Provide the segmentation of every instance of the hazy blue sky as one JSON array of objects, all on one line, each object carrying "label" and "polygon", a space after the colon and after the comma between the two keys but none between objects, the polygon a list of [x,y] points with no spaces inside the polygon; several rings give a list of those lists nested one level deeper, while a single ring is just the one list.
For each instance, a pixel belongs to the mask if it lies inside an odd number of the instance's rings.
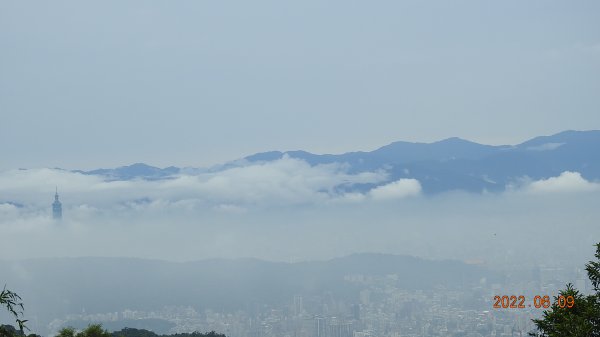
[{"label": "hazy blue sky", "polygon": [[396,140],[429,141],[455,136],[486,143],[516,143],[536,135],[549,134],[568,129],[600,129],[600,1],[294,1],[43,1],[0,1],[0,168],[37,167],[94,168],[142,162],[160,166],[196,166],[213,164],[263,150],[303,149],[319,153],[369,150]]}]

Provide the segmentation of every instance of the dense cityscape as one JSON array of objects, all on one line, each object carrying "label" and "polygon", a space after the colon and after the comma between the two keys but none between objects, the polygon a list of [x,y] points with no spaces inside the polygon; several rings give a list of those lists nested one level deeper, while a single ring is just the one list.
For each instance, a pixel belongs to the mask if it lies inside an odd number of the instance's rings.
[{"label": "dense cityscape", "polygon": [[[533,306],[533,299],[538,293],[553,297],[568,282],[573,282],[584,292],[591,289],[582,270],[565,270],[553,268],[533,268],[527,281],[507,280],[508,284],[489,284],[483,279],[477,287],[460,289],[446,289],[441,287],[428,291],[409,291],[397,288],[398,275],[375,277],[360,275],[348,275],[344,281],[362,285],[357,302],[336,299],[330,293],[312,297],[294,296],[286,305],[275,307],[257,304],[253,310],[230,312],[221,312],[214,310],[197,311],[191,306],[168,306],[156,311],[126,310],[119,312],[94,314],[86,313],[72,314],[62,319],[56,319],[49,326],[50,330],[56,332],[62,327],[78,322],[82,324],[101,323],[105,325],[112,323],[134,322],[157,321],[169,322],[167,333],[179,333],[195,331],[217,331],[231,337],[409,337],[458,336],[478,337],[485,336],[526,336],[534,327],[531,320],[540,316],[543,308],[537,309]],[[493,309],[493,295],[522,294],[527,298],[527,309]]]}]

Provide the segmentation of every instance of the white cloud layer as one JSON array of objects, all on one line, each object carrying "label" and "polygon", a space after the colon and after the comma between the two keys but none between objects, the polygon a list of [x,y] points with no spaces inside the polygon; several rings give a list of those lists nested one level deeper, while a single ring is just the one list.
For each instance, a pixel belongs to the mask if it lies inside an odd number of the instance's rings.
[{"label": "white cloud layer", "polygon": [[568,192],[588,192],[600,190],[600,183],[590,182],[583,178],[580,173],[576,172],[565,171],[558,176],[542,180],[532,182],[527,186],[527,190],[536,193],[545,193]]},{"label": "white cloud layer", "polygon": [[549,151],[554,150],[565,144],[566,143],[546,143],[539,145],[535,146],[531,146],[527,148],[528,150],[535,151]]},{"label": "white cloud layer", "polygon": [[[421,184],[415,179],[404,179],[388,182],[385,172],[349,173],[343,165],[311,166],[301,160],[286,158],[276,162],[239,167],[216,173],[182,176],[160,181],[104,181],[99,177],[49,169],[0,171],[0,236],[7,238],[0,247],[0,259],[49,256],[127,256],[179,260],[188,260],[211,257],[254,257],[277,260],[327,258],[365,251],[415,255],[432,258],[478,259],[500,263],[538,263],[542,261],[561,261],[566,264],[584,259],[594,241],[600,236],[599,217],[596,211],[600,190],[598,183],[587,181],[578,172],[565,172],[554,178],[524,183],[504,193],[482,193],[451,192],[425,197],[421,197]],[[59,185],[65,215],[62,222],[52,221],[50,211],[55,185]],[[558,234],[568,251],[557,251],[556,256],[549,256],[547,245]],[[360,183],[382,184],[366,192],[347,192],[342,186]]]},{"label": "white cloud layer", "polygon": [[[1,202],[11,202],[36,207],[47,207],[52,200],[55,186],[58,186],[65,207],[87,205],[91,207],[104,208],[116,205],[123,207],[157,207],[169,205],[186,208],[203,205],[221,210],[238,210],[242,207],[263,207],[326,203],[332,201],[356,199],[356,196],[345,197],[344,188],[355,184],[380,183],[387,179],[386,172],[369,172],[350,174],[344,165],[332,164],[312,166],[301,160],[290,158],[284,158],[277,161],[232,168],[215,173],[205,173],[197,175],[181,175],[171,179],[154,181],[141,180],[125,181],[105,181],[99,176],[91,176],[62,170],[50,169],[13,170],[0,173]],[[404,183],[394,189],[404,189]]]},{"label": "white cloud layer", "polygon": [[368,194],[375,200],[386,200],[402,198],[406,197],[419,195],[421,192],[421,186],[418,180],[414,179],[401,179],[391,183],[377,187],[371,190]]},{"label": "white cloud layer", "polygon": [[[84,213],[97,213],[103,210],[133,210],[142,211],[171,209],[175,211],[190,211],[196,209],[209,209],[214,211],[239,213],[254,208],[286,207],[304,205],[350,204],[386,201],[419,196],[422,192],[421,184],[415,179],[402,179],[386,183],[387,175],[384,171],[349,174],[345,165],[333,164],[312,166],[302,160],[286,157],[277,161],[232,168],[220,172],[177,176],[170,179],[153,181],[143,180],[121,181],[106,181],[101,177],[55,169],[11,170],[0,172],[0,220],[13,217],[17,214],[28,213],[40,214],[49,213],[49,205],[52,201],[55,186],[58,186],[64,208],[73,214]],[[571,193],[600,191],[600,184],[585,180],[580,173],[567,171],[555,177],[537,181],[526,181],[518,186],[508,186],[512,193]],[[383,184],[364,193],[347,191],[347,187],[356,184]]]}]

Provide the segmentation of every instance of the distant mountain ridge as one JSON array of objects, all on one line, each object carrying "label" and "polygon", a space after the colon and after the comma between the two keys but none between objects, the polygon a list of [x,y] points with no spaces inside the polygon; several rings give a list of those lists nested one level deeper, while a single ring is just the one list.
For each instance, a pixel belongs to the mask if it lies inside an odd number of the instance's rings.
[{"label": "distant mountain ridge", "polygon": [[[120,180],[143,179],[149,180],[166,179],[181,174],[195,174],[201,172],[216,172],[234,167],[275,161],[286,157],[304,160],[311,165],[342,163],[348,165],[350,174],[381,169],[389,173],[388,180],[382,184],[404,178],[411,178],[419,180],[425,193],[437,193],[452,190],[463,190],[472,192],[493,191],[502,191],[514,180],[524,177],[535,179],[545,179],[556,176],[565,171],[576,171],[589,180],[600,180],[600,129],[591,131],[565,131],[554,135],[537,137],[514,146],[506,145],[497,146],[480,144],[455,137],[431,143],[415,143],[398,141],[369,152],[351,152],[339,154],[315,154],[304,151],[273,151],[258,153],[209,169],[168,167],[163,169],[140,163],[113,169],[100,169],[88,171],[75,171],[89,175],[99,175],[111,180]],[[344,188],[365,192],[378,184],[364,184]]]},{"label": "distant mountain ridge", "polygon": [[98,169],[87,171],[76,170],[75,172],[82,173],[88,175],[98,175],[117,180],[129,180],[139,178],[148,180],[161,179],[180,173],[181,169],[173,166],[165,168],[158,168],[142,163],[136,163],[128,166],[124,166],[112,169]]}]

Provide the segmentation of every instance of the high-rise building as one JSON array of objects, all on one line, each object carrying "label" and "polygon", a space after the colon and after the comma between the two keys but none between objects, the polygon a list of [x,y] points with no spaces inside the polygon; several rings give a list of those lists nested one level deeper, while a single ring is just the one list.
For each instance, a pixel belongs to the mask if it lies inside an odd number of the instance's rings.
[{"label": "high-rise building", "polygon": [[300,316],[303,312],[303,300],[302,296],[298,295],[295,295],[293,299],[293,315],[296,316]]},{"label": "high-rise building", "polygon": [[352,316],[353,319],[359,321],[360,319],[360,305],[358,304],[352,304],[351,308]]},{"label": "high-rise building", "polygon": [[53,217],[53,218],[58,220],[62,219],[62,205],[60,201],[59,200],[59,196],[56,187],[55,199],[52,205]]},{"label": "high-rise building", "polygon": [[314,337],[325,337],[327,333],[327,322],[326,318],[318,316],[316,316],[315,318],[314,316],[315,328]]}]

